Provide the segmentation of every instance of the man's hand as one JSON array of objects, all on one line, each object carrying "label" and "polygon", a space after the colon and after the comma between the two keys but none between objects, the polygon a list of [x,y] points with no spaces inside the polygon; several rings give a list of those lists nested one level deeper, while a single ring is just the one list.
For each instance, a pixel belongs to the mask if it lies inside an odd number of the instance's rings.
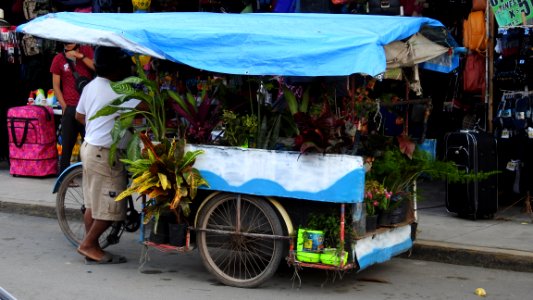
[{"label": "man's hand", "polygon": [[67,58],[69,58],[74,59],[74,58],[78,59],[82,59],[86,56],[84,54],[78,51],[78,49],[74,49],[74,50],[67,51],[65,54]]}]

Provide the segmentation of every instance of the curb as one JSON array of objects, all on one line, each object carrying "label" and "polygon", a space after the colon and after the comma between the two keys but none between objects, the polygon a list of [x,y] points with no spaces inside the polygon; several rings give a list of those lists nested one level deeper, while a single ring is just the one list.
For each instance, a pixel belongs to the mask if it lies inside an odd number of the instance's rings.
[{"label": "curb", "polygon": [[14,213],[39,217],[56,218],[56,214],[55,207],[42,205],[29,204],[25,204],[9,202],[4,201],[0,200],[0,212],[5,213]]},{"label": "curb", "polygon": [[463,265],[523,272],[533,272],[533,253],[531,252],[517,250],[497,248],[474,246],[452,243],[423,240],[416,240],[413,246],[411,253],[407,258],[422,260],[439,262],[452,264]]}]

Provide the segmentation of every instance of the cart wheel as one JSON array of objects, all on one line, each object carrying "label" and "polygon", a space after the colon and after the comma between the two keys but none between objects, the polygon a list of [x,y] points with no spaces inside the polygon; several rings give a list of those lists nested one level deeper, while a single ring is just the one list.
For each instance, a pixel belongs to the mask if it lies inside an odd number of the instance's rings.
[{"label": "cart wheel", "polygon": [[[85,209],[83,197],[82,180],[82,168],[81,166],[70,171],[61,182],[56,199],[56,213],[60,228],[69,242],[76,247],[78,247],[85,235],[84,215]],[[118,230],[116,226],[112,226],[101,236],[99,241],[102,248],[106,248],[109,244],[107,239],[107,235],[116,234],[112,232]]]},{"label": "cart wheel", "polygon": [[[266,237],[246,236],[246,233],[283,236],[282,226],[278,217],[270,205],[265,200],[247,195],[227,194],[219,194],[208,201],[199,213],[199,218],[197,238],[198,247],[204,264],[209,271],[222,283],[230,286],[250,288],[259,286],[273,275],[279,266],[283,251],[283,240]],[[217,232],[202,231],[202,229],[217,230]],[[241,225],[238,233],[237,224]]]}]

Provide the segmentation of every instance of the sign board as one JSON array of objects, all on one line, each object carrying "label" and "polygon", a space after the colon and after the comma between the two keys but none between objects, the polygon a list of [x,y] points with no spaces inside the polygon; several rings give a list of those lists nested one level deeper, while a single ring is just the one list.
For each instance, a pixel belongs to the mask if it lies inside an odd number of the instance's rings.
[{"label": "sign board", "polygon": [[532,0],[489,0],[491,6],[497,22],[499,26],[511,26],[522,25],[523,23],[522,13],[524,13],[526,21],[533,19],[533,9]]}]

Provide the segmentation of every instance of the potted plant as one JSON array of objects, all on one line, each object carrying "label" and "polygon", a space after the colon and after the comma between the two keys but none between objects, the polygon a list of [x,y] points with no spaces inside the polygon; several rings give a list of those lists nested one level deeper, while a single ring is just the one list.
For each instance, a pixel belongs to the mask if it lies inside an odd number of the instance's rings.
[{"label": "potted plant", "polygon": [[[366,211],[366,228],[367,232],[375,231],[378,220],[378,212],[383,215],[387,212],[390,204],[390,200],[392,193],[388,192],[382,184],[375,180],[367,180],[365,183],[365,187],[364,200]],[[383,218],[381,215],[380,218]]]},{"label": "potted plant", "polygon": [[422,175],[433,180],[447,180],[451,182],[465,182],[471,180],[483,180],[498,172],[481,172],[474,174],[458,169],[454,162],[448,161],[443,161],[432,158],[428,152],[418,149],[414,143],[409,140],[406,136],[401,136],[397,138],[398,143],[395,144],[390,141],[384,145],[382,151],[376,151],[377,155],[373,157],[370,169],[367,173],[367,178],[371,180],[375,180],[382,183],[385,188],[392,194],[389,200],[381,208],[390,214],[391,210],[400,209],[405,210],[413,197],[413,193],[412,188],[418,178]]},{"label": "potted plant", "polygon": [[[185,97],[181,97],[172,91],[168,92],[170,97],[175,101],[171,101],[171,106],[178,115],[186,121],[185,124],[184,134],[188,141],[194,143],[208,144],[213,141],[212,132],[215,127],[219,124],[221,117],[221,102],[214,97],[216,96],[208,94],[208,86],[202,86],[202,89],[198,99],[190,92],[185,93]],[[221,84],[218,80],[212,84]]]},{"label": "potted plant", "polygon": [[311,213],[308,218],[307,223],[307,228],[310,228],[323,231],[324,235],[324,239],[323,244],[324,248],[333,248],[342,249],[344,246],[339,239],[340,229],[340,220],[337,214],[333,211],[328,211],[321,213]]},{"label": "potted plant", "polygon": [[224,135],[223,139],[226,144],[232,146],[244,147],[247,148],[251,146],[253,139],[256,134],[258,123],[256,115],[248,115],[238,116],[235,112],[228,110],[223,110],[222,123],[224,127]]},{"label": "potted plant", "polygon": [[399,192],[392,195],[390,199],[389,209],[390,215],[390,224],[396,224],[404,222],[406,219],[408,209],[410,204],[411,198],[411,192]]},{"label": "potted plant", "polygon": [[184,224],[183,217],[187,217],[190,212],[189,205],[196,196],[198,187],[208,184],[198,170],[193,167],[196,157],[202,154],[203,150],[184,151],[185,143],[183,139],[178,141],[174,139],[170,141],[166,140],[160,144],[154,145],[145,133],[141,133],[140,137],[145,147],[141,158],[136,160],[122,159],[132,174],[132,183],[127,189],[117,196],[116,201],[119,201],[135,193],[147,196],[148,200],[143,210],[144,214],[144,224],[148,223],[153,217],[155,221],[154,226],[157,230],[160,217],[164,212],[171,212],[175,218],[173,224]]}]

